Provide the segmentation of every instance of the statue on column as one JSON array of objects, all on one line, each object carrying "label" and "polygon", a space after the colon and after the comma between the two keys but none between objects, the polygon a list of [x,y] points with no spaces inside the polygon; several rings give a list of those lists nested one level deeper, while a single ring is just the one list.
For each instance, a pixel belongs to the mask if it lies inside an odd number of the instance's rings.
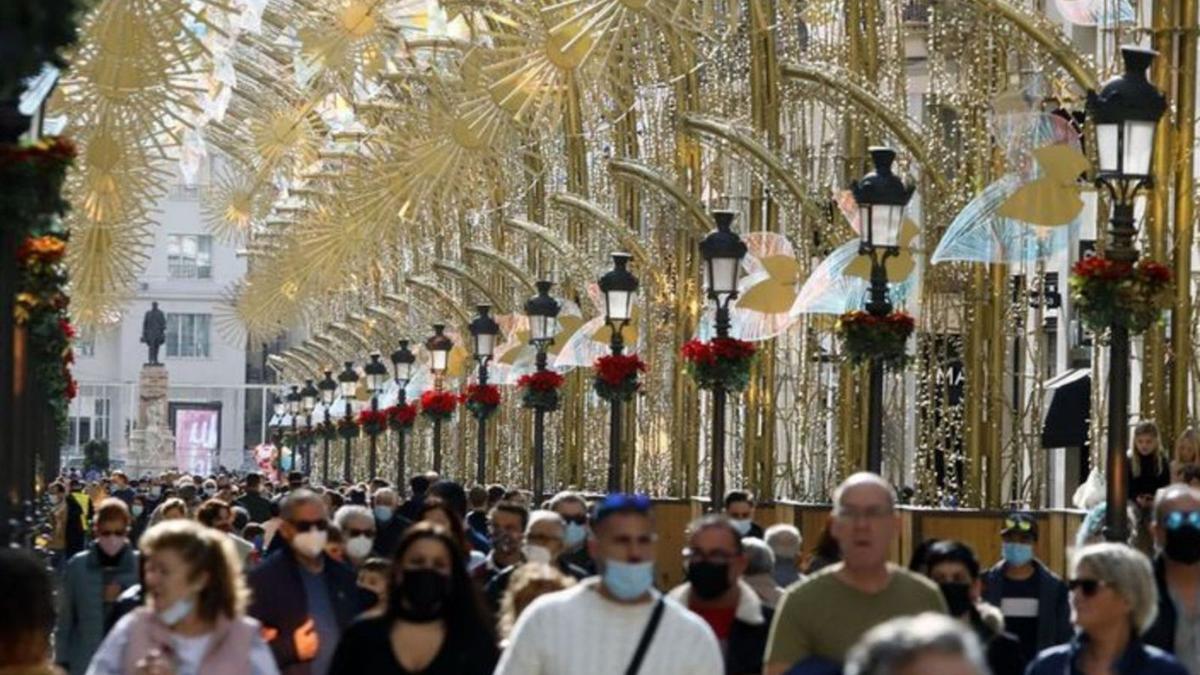
[{"label": "statue on column", "polygon": [[141,342],[148,344],[149,356],[148,365],[160,365],[158,358],[158,350],[165,341],[166,331],[166,319],[164,314],[158,307],[157,302],[152,302],[152,308],[144,315]]}]

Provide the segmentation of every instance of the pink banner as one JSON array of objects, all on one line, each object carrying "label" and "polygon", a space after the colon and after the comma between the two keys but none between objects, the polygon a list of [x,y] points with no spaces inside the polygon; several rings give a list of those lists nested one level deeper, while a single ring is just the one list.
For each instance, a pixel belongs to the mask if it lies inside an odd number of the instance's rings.
[{"label": "pink banner", "polygon": [[177,462],[180,469],[192,474],[208,475],[211,471],[213,459],[219,450],[218,439],[219,435],[220,411],[213,409],[180,408],[175,410],[175,439]]}]

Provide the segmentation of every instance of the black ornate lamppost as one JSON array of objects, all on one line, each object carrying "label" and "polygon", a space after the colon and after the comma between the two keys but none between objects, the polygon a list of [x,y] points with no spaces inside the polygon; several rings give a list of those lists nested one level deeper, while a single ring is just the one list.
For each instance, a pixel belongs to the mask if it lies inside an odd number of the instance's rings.
[{"label": "black ornate lamppost", "polygon": [[[893,173],[892,166],[896,156],[894,150],[884,147],[871,147],[870,152],[875,169],[860,180],[852,182],[851,189],[858,206],[860,237],[859,253],[868,256],[871,264],[869,295],[865,310],[873,316],[881,317],[891,314],[893,307],[888,296],[886,260],[899,254],[899,239],[905,209],[915,189]],[[883,396],[883,362],[873,357],[870,364],[869,395],[869,419],[867,445],[867,470],[880,475],[882,464]]]},{"label": "black ornate lamppost", "polygon": [[[496,339],[500,332],[500,327],[490,315],[490,305],[480,304],[477,308],[477,315],[467,327],[472,336],[474,350],[473,355],[478,365],[477,376],[479,387],[488,385],[488,365],[494,355]],[[478,415],[476,483],[482,486],[486,481],[486,418]]]},{"label": "black ornate lamppost", "polygon": [[[382,391],[388,375],[387,366],[381,360],[381,355],[376,351],[370,355],[370,361],[364,366],[364,370],[366,386],[370,395],[371,412],[378,412],[378,397]],[[369,441],[368,471],[369,479],[377,478],[377,438],[375,434],[368,433]]]},{"label": "black ornate lamppost", "polygon": [[[707,296],[716,306],[715,326],[717,338],[728,338],[731,326],[730,305],[738,296],[738,285],[741,275],[741,262],[747,252],[747,246],[730,227],[738,213],[731,211],[713,211],[713,216],[717,229],[700,242],[699,247],[705,262],[705,275],[707,282]],[[725,492],[725,413],[727,392],[723,386],[717,385],[712,390],[711,487],[711,507],[716,510]]]},{"label": "black ornate lamppost", "polygon": [[[400,340],[398,349],[390,355],[394,370],[395,382],[398,388],[397,397],[397,406],[402,407],[407,405],[406,394],[406,388],[413,376],[413,371],[416,359],[410,349],[408,340]],[[396,432],[397,444],[396,486],[403,486],[406,472],[405,462],[406,446],[405,430],[401,429]]]},{"label": "black ornate lamppost", "polygon": [[[354,363],[346,360],[344,370],[338,375],[338,379],[341,396],[345,405],[345,418],[348,423],[353,423],[353,401],[356,396],[359,377],[354,368]],[[347,434],[344,439],[343,474],[343,482],[349,484],[352,479],[351,455],[352,451],[352,438]]]},{"label": "black ornate lamppost", "polygon": [[[627,268],[631,256],[626,253],[612,253],[614,268],[600,277],[598,284],[605,300],[605,320],[611,331],[610,350],[613,356],[623,355],[624,345],[622,331],[631,321],[635,294],[639,286],[638,280]],[[607,488],[609,493],[621,492],[621,457],[620,456],[622,401],[614,398],[611,402]]]},{"label": "black ornate lamppost", "polygon": [[[537,294],[528,300],[524,307],[530,329],[530,342],[536,349],[536,370],[540,373],[546,371],[548,361],[547,352],[559,331],[558,315],[561,310],[561,304],[548,293],[553,283],[546,280],[536,282]],[[541,503],[545,495],[544,482],[544,419],[547,409],[539,405],[534,410],[534,437],[533,482],[534,503]]]},{"label": "black ornate lamppost", "polygon": [[304,472],[312,477],[312,438],[311,434],[312,426],[312,414],[316,407],[319,391],[315,386],[313,379],[306,379],[304,387],[300,390],[301,402],[301,407],[305,415],[305,427],[310,433],[304,445]]},{"label": "black ornate lamppost", "polygon": [[[430,357],[430,369],[434,379],[434,390],[440,392],[443,385],[443,379],[448,367],[449,355],[454,345],[452,340],[444,334],[445,325],[441,324],[433,324],[434,335],[427,339],[425,345]],[[442,420],[435,416],[433,434],[433,471],[440,474],[442,462],[441,433]]]},{"label": "black ornate lamppost", "polygon": [[324,377],[318,385],[324,413],[325,432],[323,432],[322,483],[327,485],[329,481],[329,450],[330,440],[327,429],[332,425],[330,409],[336,398],[340,386],[333,378],[333,370],[324,370]]},{"label": "black ornate lamppost", "polygon": [[[1134,239],[1137,233],[1134,211],[1135,196],[1141,189],[1152,187],[1151,165],[1156,127],[1166,108],[1166,96],[1147,79],[1146,72],[1158,54],[1153,50],[1124,45],[1121,50],[1125,68],[1124,73],[1106,82],[1099,93],[1089,92],[1087,104],[1090,116],[1095,122],[1099,165],[1095,183],[1108,191],[1111,202],[1110,228],[1104,254],[1109,260],[1132,264],[1139,258]],[[1107,502],[1105,536],[1108,541],[1126,542],[1129,536],[1129,525],[1125,506],[1128,496],[1127,467],[1130,360],[1129,329],[1123,322],[1115,321],[1110,325],[1108,415],[1108,437],[1106,467]]]},{"label": "black ornate lamppost", "polygon": [[299,471],[298,458],[300,453],[299,446],[298,423],[301,410],[302,398],[300,394],[298,385],[292,385],[291,390],[286,396],[287,412],[291,419],[293,444],[292,451],[291,471]]}]

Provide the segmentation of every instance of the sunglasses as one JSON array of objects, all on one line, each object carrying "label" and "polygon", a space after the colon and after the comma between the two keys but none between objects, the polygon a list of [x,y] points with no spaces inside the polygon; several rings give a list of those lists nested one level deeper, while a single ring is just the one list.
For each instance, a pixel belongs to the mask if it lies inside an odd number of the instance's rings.
[{"label": "sunglasses", "polygon": [[1019,520],[1010,518],[1006,518],[1004,522],[1004,530],[1017,530],[1023,532],[1029,532],[1032,530],[1033,526],[1032,522],[1025,520]]},{"label": "sunglasses", "polygon": [[587,522],[587,515],[576,515],[571,517],[563,516],[564,522],[569,523],[573,523],[579,525],[585,525]]},{"label": "sunglasses", "polygon": [[328,529],[328,522],[325,520],[317,520],[313,521],[296,521],[292,522],[293,527],[299,532],[307,532],[315,529],[320,531],[324,531]]},{"label": "sunglasses", "polygon": [[1106,586],[1105,582],[1094,579],[1081,579],[1077,578],[1069,581],[1067,585],[1071,591],[1079,590],[1085,597],[1092,597],[1098,592],[1100,588]]},{"label": "sunglasses", "polygon": [[1177,511],[1166,514],[1162,520],[1165,527],[1169,530],[1174,531],[1186,526],[1196,529],[1200,529],[1200,511],[1182,512]]}]

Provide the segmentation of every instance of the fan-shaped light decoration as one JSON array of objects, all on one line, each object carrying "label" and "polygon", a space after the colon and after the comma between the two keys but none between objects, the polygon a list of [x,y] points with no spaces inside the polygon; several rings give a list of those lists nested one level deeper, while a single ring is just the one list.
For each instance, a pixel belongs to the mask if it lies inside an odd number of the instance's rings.
[{"label": "fan-shaped light decoration", "polygon": [[[798,293],[800,266],[790,241],[783,235],[765,232],[754,232],[741,236],[749,251],[743,262],[747,273],[740,281],[739,295],[731,314],[731,335],[741,340],[758,341],[769,339],[785,332],[795,321],[790,312]],[[700,329],[701,337],[713,334],[714,311],[710,306],[704,315]]]},{"label": "fan-shaped light decoration", "polygon": [[[854,239],[839,246],[817,266],[802,286],[791,310],[791,315],[797,317],[803,314],[824,314],[839,315],[845,312],[863,308],[870,283],[865,279],[846,274],[845,270],[859,257],[859,239]],[[910,295],[917,282],[909,278],[902,281],[889,283],[889,296],[894,304],[899,305]]]},{"label": "fan-shaped light decoration", "polygon": [[223,241],[238,244],[245,242],[255,221],[264,217],[269,207],[265,194],[255,189],[252,176],[247,175],[241,168],[226,166],[216,176],[206,191],[201,203],[202,213],[208,230]]},{"label": "fan-shaped light decoration", "polygon": [[1059,13],[1068,21],[1078,26],[1095,26],[1110,28],[1120,24],[1130,24],[1135,23],[1136,17],[1132,6],[1129,0],[1054,0]]},{"label": "fan-shaped light decoration", "polygon": [[[885,268],[889,282],[895,283],[905,280],[911,275],[915,268],[912,245],[919,233],[919,228],[910,219],[904,218],[899,237],[899,253],[887,259]],[[870,281],[871,265],[869,256],[860,253],[843,269],[843,274]],[[859,243],[856,238],[852,243]]]},{"label": "fan-shaped light decoration", "polygon": [[1080,177],[1090,166],[1088,161],[1079,150],[1065,144],[1054,144],[1037,149],[1033,153],[1041,170],[1041,175],[1028,183],[1022,185],[1002,203],[996,211],[996,215],[1040,226],[1055,226],[1068,224],[1078,216],[1084,205],[1080,195],[1083,188],[1079,181]]}]

